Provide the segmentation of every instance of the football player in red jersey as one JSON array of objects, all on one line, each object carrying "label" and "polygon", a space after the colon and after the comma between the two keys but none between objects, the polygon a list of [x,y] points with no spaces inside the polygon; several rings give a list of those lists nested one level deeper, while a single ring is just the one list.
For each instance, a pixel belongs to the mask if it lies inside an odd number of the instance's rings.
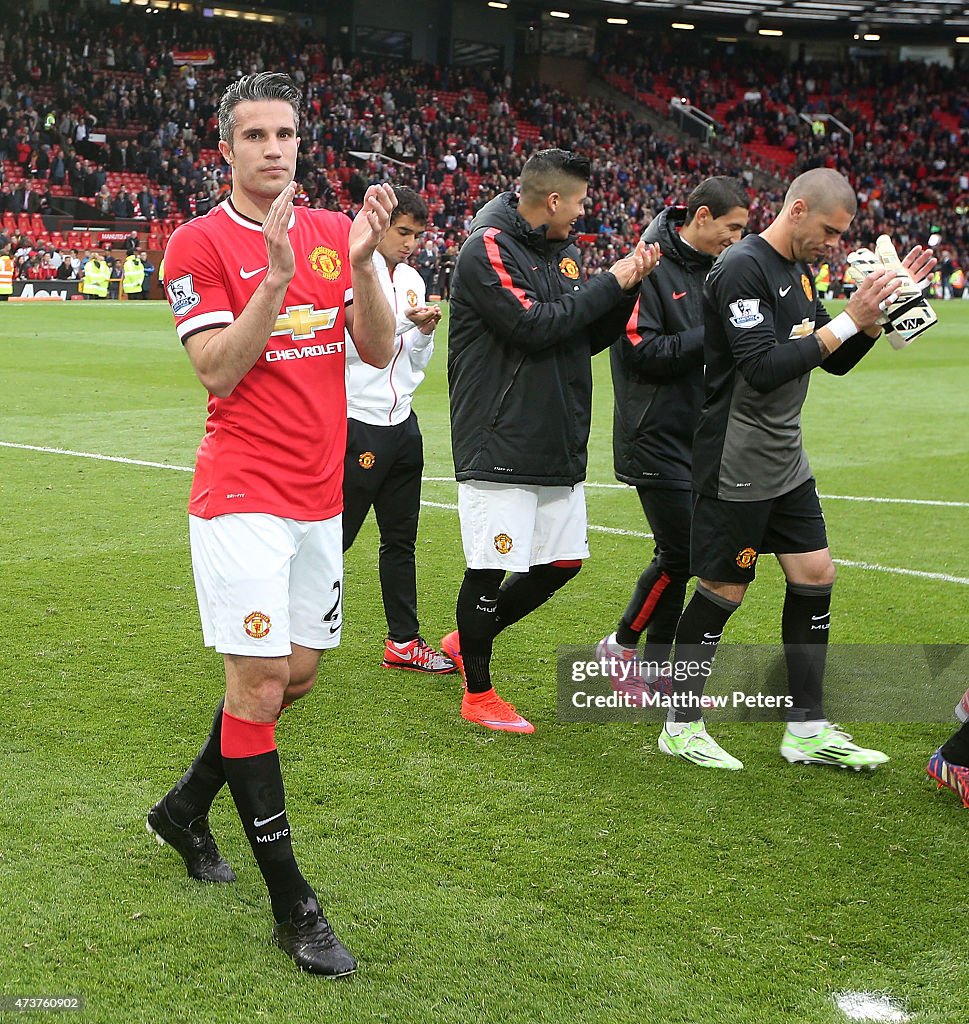
[{"label": "football player in red jersey", "polygon": [[307,693],[314,684],[321,652],[340,643],[342,584],[342,472],[346,433],[344,330],[349,329],[361,358],[381,367],[391,359],[394,318],[377,278],[371,257],[388,227],[396,198],[388,185],[371,186],[353,223],[342,214],[293,207],[301,95],[288,75],[261,73],[242,78],[226,88],[219,109],[220,150],[234,173],[231,197],[207,214],[178,228],[166,250],[166,290],[181,341],[209,397],[205,434],[199,448],[189,507],[192,559],[205,643],[223,654],[227,689],[206,742],[184,777],[148,812],[148,830],[180,853],[192,878],[215,882],[233,881],[235,873],[219,853],[206,818],[213,799],[226,781],[268,889],[275,921],[274,940],[304,970],[334,977],[353,973],[357,963],[333,933],[294,858],[274,731],[281,709]]}]

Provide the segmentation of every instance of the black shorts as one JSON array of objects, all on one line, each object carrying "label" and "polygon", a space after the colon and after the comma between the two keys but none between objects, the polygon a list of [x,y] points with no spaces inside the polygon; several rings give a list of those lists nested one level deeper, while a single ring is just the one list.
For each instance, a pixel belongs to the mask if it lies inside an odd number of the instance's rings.
[{"label": "black shorts", "polygon": [[816,488],[816,481],[812,478],[790,492],[768,500],[749,502],[729,501],[698,495],[694,503],[691,536],[691,567],[693,575],[712,582],[749,583],[754,580],[757,557],[763,553],[800,553],[826,549],[828,545],[824,520]]},{"label": "black shorts", "polygon": [[654,538],[654,557],[657,565],[671,577],[684,578],[690,577],[690,528],[693,501],[691,492],[685,489],[679,490],[655,487],[638,487],[637,492]]}]

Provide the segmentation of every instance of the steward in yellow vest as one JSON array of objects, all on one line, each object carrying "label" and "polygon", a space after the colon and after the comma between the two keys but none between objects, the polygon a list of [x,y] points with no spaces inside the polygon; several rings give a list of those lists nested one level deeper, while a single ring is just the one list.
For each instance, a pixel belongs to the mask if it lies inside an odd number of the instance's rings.
[{"label": "steward in yellow vest", "polygon": [[84,274],[84,294],[87,299],[103,299],[107,297],[110,277],[110,271],[105,261],[100,258],[98,254],[94,254],[85,265]]},{"label": "steward in yellow vest", "polygon": [[815,280],[816,294],[821,297],[826,297],[831,285],[830,266],[826,263],[822,263],[819,268]]},{"label": "steward in yellow vest", "polygon": [[0,256],[0,301],[7,301],[13,292],[14,266],[14,262],[9,252],[9,246]]},{"label": "steward in yellow vest", "polygon": [[145,266],[137,253],[131,253],[124,261],[122,273],[122,289],[127,299],[144,299],[143,290],[145,275]]}]

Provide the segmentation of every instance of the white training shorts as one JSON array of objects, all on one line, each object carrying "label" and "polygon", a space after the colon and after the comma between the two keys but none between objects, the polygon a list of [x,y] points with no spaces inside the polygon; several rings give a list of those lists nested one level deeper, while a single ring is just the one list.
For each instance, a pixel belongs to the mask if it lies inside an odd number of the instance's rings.
[{"label": "white training shorts", "polygon": [[260,513],[224,514],[210,519],[189,516],[192,562],[205,645],[223,654],[263,657],[279,657],[291,655],[293,643],[318,651],[339,646],[342,626],[342,593],[343,567],[341,514],[324,521],[306,522]]},{"label": "white training shorts", "polygon": [[547,564],[557,560],[574,560],[588,558],[587,517],[583,483],[569,486],[518,485],[481,481],[467,481],[458,483],[458,506],[466,564],[470,569],[502,569],[515,572],[527,572],[531,566]]}]

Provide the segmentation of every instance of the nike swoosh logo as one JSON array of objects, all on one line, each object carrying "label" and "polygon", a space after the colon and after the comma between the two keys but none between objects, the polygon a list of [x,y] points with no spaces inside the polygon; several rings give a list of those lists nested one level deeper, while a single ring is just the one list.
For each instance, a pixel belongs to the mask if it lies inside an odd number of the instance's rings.
[{"label": "nike swoosh logo", "polygon": [[785,288],[779,288],[779,295],[782,297],[786,296],[793,286],[790,285]]},{"label": "nike swoosh logo", "polygon": [[412,661],[412,651],[403,652],[399,650],[394,651],[396,657],[402,661]]},{"label": "nike swoosh logo", "polygon": [[268,269],[268,265],[247,272],[242,266],[239,271],[240,277],[244,279],[249,279]]},{"label": "nike swoosh logo", "polygon": [[816,616],[812,615],[811,618],[812,621],[820,621],[829,617],[830,615],[830,611],[829,613],[825,613],[821,615]]},{"label": "nike swoosh logo", "polygon": [[526,720],[520,717],[516,722],[509,722],[497,720],[480,720],[482,725],[513,727],[518,727],[525,726],[528,724]]},{"label": "nike swoosh logo", "polygon": [[283,816],[287,812],[284,810],[272,816],[265,819],[254,818],[254,827],[259,828]]},{"label": "nike swoosh logo", "polygon": [[672,292],[672,296],[674,300],[678,300],[685,296],[688,293],[685,291],[681,292]]},{"label": "nike swoosh logo", "polygon": [[705,632],[704,637],[711,640],[717,640],[721,639],[723,634],[716,634],[716,635]]}]

